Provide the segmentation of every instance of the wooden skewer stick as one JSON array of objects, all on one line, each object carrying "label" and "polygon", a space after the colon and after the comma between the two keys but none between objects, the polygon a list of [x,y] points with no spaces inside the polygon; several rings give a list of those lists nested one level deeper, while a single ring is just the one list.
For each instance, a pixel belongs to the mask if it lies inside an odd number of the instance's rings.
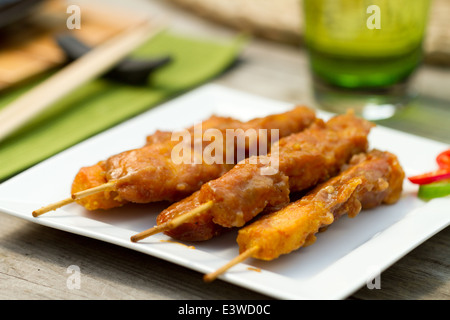
[{"label": "wooden skewer stick", "polygon": [[111,188],[114,188],[116,184],[116,181],[110,181],[108,182],[103,184],[96,187],[95,187],[78,192],[73,194],[72,197],[73,200],[78,200],[91,195],[104,191]]},{"label": "wooden skewer stick", "polygon": [[85,197],[104,191],[111,188],[114,188],[116,184],[116,181],[111,181],[104,184],[88,189],[75,193],[69,198],[64,199],[46,206],[32,212],[33,217],[37,217],[43,214],[57,209],[74,202]]},{"label": "wooden skewer stick", "polygon": [[240,263],[249,258],[260,249],[256,246],[248,249],[236,257],[220,268],[215,271],[204,276],[203,279],[206,282],[211,282],[217,278],[219,276],[224,273],[229,269],[234,266]]},{"label": "wooden skewer stick", "polygon": [[32,215],[34,216],[32,217],[37,217],[43,214],[59,208],[71,203],[75,202],[75,200],[71,198],[67,198],[67,199],[62,200],[49,205],[43,207],[37,210],[33,211]]},{"label": "wooden skewer stick", "polygon": [[135,235],[131,237],[131,241],[136,242],[143,239],[158,233],[173,229],[188,221],[198,215],[212,207],[214,203],[213,201],[209,201],[205,203],[192,210],[173,219],[162,224],[146,230]]}]

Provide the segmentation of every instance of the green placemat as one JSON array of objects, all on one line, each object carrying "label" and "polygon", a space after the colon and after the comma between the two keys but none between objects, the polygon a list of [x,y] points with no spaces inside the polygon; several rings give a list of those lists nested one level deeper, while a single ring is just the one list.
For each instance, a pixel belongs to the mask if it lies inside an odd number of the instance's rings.
[{"label": "green placemat", "polygon": [[[139,57],[159,56],[168,54],[173,58],[172,62],[152,74],[146,86],[132,86],[103,79],[98,79],[84,85],[45,111],[6,140],[0,143],[0,182],[33,165],[85,139],[109,128],[193,87],[205,82],[223,71],[235,60],[243,44],[242,38],[238,37],[230,41],[222,42],[187,37],[166,32],[159,35],[133,52],[132,56]],[[35,82],[0,95],[0,109],[4,106],[41,80]]]}]

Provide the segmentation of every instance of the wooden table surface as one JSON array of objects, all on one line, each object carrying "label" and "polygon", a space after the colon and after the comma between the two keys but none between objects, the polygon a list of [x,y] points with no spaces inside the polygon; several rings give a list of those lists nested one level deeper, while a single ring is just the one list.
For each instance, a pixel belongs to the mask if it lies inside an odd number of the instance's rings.
[{"label": "wooden table surface", "polygon": [[[0,213],[0,299],[185,299],[268,299],[272,298],[218,280],[209,284],[204,284],[201,274],[151,256],[107,243],[42,226]],[[267,97],[294,103],[302,102],[315,106],[311,95],[307,58],[303,49],[253,38],[245,48],[238,63],[232,68],[211,82]],[[413,250],[381,274],[381,289],[361,288],[348,299],[431,299],[450,300],[450,228],[446,228]],[[413,108],[416,116],[400,117],[381,122],[384,125],[431,138],[450,144],[450,70],[433,66],[424,66],[417,72],[413,82],[420,95],[420,99]],[[201,36],[228,37],[235,35],[234,31],[189,14],[165,1],[137,1],[133,4],[136,8],[162,14],[170,20],[173,30]],[[70,290],[66,283],[69,276],[67,270],[70,265],[80,266],[82,286],[77,290]],[[435,123],[446,123],[446,128],[440,127]]]}]

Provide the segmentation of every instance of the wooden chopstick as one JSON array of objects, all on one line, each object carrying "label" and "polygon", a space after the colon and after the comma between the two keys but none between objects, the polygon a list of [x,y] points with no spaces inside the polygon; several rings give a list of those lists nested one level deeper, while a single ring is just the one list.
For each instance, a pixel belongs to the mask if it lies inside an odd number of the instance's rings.
[{"label": "wooden chopstick", "polygon": [[165,29],[163,26],[153,24],[148,21],[144,21],[136,24],[128,28],[115,37],[105,42],[65,67],[51,77],[24,94],[0,111],[0,142],[36,115],[70,92],[87,82],[101,75],[110,69],[133,50]]}]

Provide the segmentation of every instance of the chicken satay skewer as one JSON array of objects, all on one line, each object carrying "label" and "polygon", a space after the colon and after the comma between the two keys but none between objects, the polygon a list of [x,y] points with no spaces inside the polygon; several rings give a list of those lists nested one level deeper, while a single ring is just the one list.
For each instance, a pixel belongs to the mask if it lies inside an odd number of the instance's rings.
[{"label": "chicken satay skewer", "polygon": [[177,203],[164,210],[158,217],[157,221],[159,226],[182,215],[189,216],[196,206],[209,201],[213,201],[215,205],[204,210],[200,218],[198,211],[190,222],[183,225],[172,223],[172,229],[154,227],[140,234],[137,238],[142,239],[144,234],[153,235],[162,230],[168,235],[182,241],[203,241],[220,232],[220,228],[240,227],[268,207],[280,207],[289,203],[289,193],[304,190],[324,181],[338,173],[342,165],[348,162],[353,155],[367,150],[367,136],[373,124],[349,114],[335,117],[326,123],[321,123],[309,128],[302,132],[280,139],[278,145],[279,171],[272,175],[263,175],[261,170],[266,168],[265,164],[272,154],[257,158],[262,160],[256,164],[249,159],[237,165],[221,177],[205,184],[192,196]]},{"label": "chicken satay skewer", "polygon": [[235,265],[251,257],[268,261],[278,258],[281,254],[287,254],[302,247],[312,244],[316,239],[315,235],[322,228],[328,226],[345,214],[352,218],[359,214],[362,209],[373,208],[383,203],[390,204],[395,203],[401,195],[404,173],[396,157],[391,153],[374,150],[366,154],[355,156],[349,167],[334,178],[318,186],[304,197],[276,212],[269,213],[253,223],[239,230],[237,240],[241,254],[222,267],[211,273],[204,276],[206,282],[212,281]]},{"label": "chicken satay skewer", "polygon": [[[204,183],[221,175],[233,166],[227,162],[223,164],[207,164],[203,163],[194,167],[188,164],[174,165],[171,161],[171,149],[180,142],[170,140],[165,132],[162,136],[157,136],[155,142],[138,149],[128,151],[112,157],[94,166],[84,168],[77,175],[72,186],[75,199],[70,200],[69,198],[47,206],[35,211],[32,215],[37,216],[75,201],[84,206],[89,210],[106,209],[122,205],[128,202],[145,203],[156,201],[177,201],[195,191]],[[244,123],[236,120],[222,124],[218,123],[220,118],[215,117],[205,126],[213,128],[218,126],[220,131],[240,128],[258,130],[278,130],[280,137],[286,136],[292,133],[302,131],[316,121],[315,112],[307,107],[300,106],[281,114],[272,115],[262,118],[256,118]],[[97,198],[90,200],[87,196],[97,194]],[[246,154],[249,146],[244,146]],[[195,130],[191,128],[190,132],[195,134]],[[110,192],[114,192],[114,196],[110,197]],[[105,201],[105,199],[113,199],[113,201]],[[116,183],[108,184],[111,180]],[[151,174],[156,173],[158,178]],[[86,200],[79,202],[80,198]],[[104,196],[100,193],[104,190]]]},{"label": "chicken satay skewer", "polygon": [[[214,198],[200,203],[195,202],[193,207],[179,215],[162,223],[159,223],[155,226],[141,232],[131,237],[131,242],[136,242],[156,234],[163,232],[169,232],[187,223],[195,223],[195,218],[207,215],[209,210],[218,205]],[[279,201],[285,201],[288,199],[287,178],[283,173],[278,173],[275,178],[265,178],[268,180],[281,182],[282,186],[280,186],[281,191]],[[260,164],[255,164],[247,173],[255,177],[260,169]],[[172,205],[176,206],[184,201],[191,199],[195,200],[200,193],[201,189],[189,197]],[[246,160],[236,165],[236,167],[245,166],[249,159]],[[266,193],[269,191],[269,188],[264,188]],[[246,178],[241,180],[246,181]],[[170,205],[169,209],[173,207]]]},{"label": "chicken satay skewer", "polygon": [[[139,174],[139,171],[130,174],[122,177],[116,180],[110,181],[100,185],[84,190],[74,193],[70,197],[56,202],[45,206],[37,210],[33,211],[32,216],[37,217],[45,213],[55,210],[64,206],[82,199],[95,194],[109,190],[113,191],[118,183],[122,180],[129,179],[131,175],[135,175]],[[180,219],[170,224],[172,228],[182,223],[182,221],[187,219]],[[192,210],[195,211],[191,213],[191,216],[195,216],[197,211],[209,209],[205,206],[203,206],[197,210]],[[158,233],[170,228],[158,228]]]}]

